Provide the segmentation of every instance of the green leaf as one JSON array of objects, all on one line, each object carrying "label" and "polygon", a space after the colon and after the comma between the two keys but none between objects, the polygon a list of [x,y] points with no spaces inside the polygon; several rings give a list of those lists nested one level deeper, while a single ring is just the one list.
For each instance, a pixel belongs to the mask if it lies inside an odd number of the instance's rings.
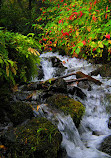
[{"label": "green leaf", "polygon": [[101,42],[98,46],[98,47],[103,48],[104,48],[104,46]]},{"label": "green leaf", "polygon": [[83,43],[82,42],[78,44],[78,46],[82,46],[83,48]]},{"label": "green leaf", "polygon": [[26,36],[29,37],[27,36],[32,36],[32,37],[36,34],[32,33],[30,33]]},{"label": "green leaf", "polygon": [[51,85],[51,81],[53,80],[49,79],[48,81]]},{"label": "green leaf", "polygon": [[102,49],[98,48],[95,50],[99,53],[102,51],[100,50]]},{"label": "green leaf", "polygon": [[103,44],[107,46],[108,44],[108,40],[107,42],[106,40],[102,42]]},{"label": "green leaf", "polygon": [[0,63],[3,63],[3,61],[0,57]]},{"label": "green leaf", "polygon": [[95,33],[94,33],[90,35],[90,37],[95,38]]},{"label": "green leaf", "polygon": [[12,67],[14,63],[14,62],[10,60],[6,60],[11,64]]},{"label": "green leaf", "polygon": [[80,50],[78,47],[75,51],[78,55],[80,51]]}]

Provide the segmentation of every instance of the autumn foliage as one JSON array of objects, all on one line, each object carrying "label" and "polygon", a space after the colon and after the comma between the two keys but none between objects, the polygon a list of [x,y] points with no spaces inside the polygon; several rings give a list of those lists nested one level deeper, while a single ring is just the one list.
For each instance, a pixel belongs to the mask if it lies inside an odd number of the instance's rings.
[{"label": "autumn foliage", "polygon": [[33,24],[34,29],[40,29],[42,33],[39,34],[40,38],[41,38],[39,42],[42,44],[44,50],[47,51],[51,51],[59,49],[63,49],[66,54],[77,57],[89,58],[100,58],[103,56],[103,52],[107,54],[107,59],[110,60],[111,56],[111,37],[110,39],[111,33],[111,12],[110,14],[111,6],[111,1],[109,0],[97,0],[93,1],[93,0],[89,1],[63,0],[52,0],[54,1],[48,0],[44,0],[44,3],[49,4],[49,6],[40,8],[41,14],[42,15],[37,18],[37,24]]}]

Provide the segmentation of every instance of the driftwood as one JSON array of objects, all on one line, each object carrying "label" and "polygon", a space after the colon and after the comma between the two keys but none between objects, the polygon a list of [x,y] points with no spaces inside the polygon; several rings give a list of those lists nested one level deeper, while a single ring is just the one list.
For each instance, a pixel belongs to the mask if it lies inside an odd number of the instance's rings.
[{"label": "driftwood", "polygon": [[77,82],[83,81],[87,81],[85,80],[91,81],[98,85],[101,85],[103,83],[98,80],[90,76],[85,74],[80,71],[78,71],[78,72],[65,75],[57,78],[53,78],[48,80],[44,82],[41,83],[46,83],[50,82],[53,83],[57,80],[63,78],[70,77],[68,76],[76,75],[76,78],[78,79],[74,79],[66,80],[67,84],[70,83],[78,81]]},{"label": "driftwood", "polygon": [[76,73],[76,78],[87,78],[89,82],[90,81],[91,81],[98,85],[101,85],[103,83],[98,80],[90,76],[85,74],[80,71],[79,71],[77,72]]},{"label": "driftwood", "polygon": [[41,81],[41,84],[49,82],[53,83],[57,80],[63,78],[70,77],[68,76],[76,75],[76,73],[70,73],[72,74],[68,74],[60,77],[54,78],[49,79],[45,81]]},{"label": "driftwood", "polygon": [[94,78],[81,72],[82,71],[79,71],[75,73],[71,73],[57,78],[52,78],[48,80],[44,81],[34,82],[33,84],[33,82],[27,85],[27,89],[29,90],[32,89],[30,90],[34,89],[33,90],[44,88],[45,89],[50,89],[50,86],[54,84],[56,80],[57,81],[59,79],[68,77],[69,76],[76,75],[76,79],[72,79],[66,80],[64,81],[68,84],[75,82],[86,81],[88,81],[86,80],[94,82],[95,84],[100,85],[103,83],[101,82],[98,80],[97,80]]},{"label": "driftwood", "polygon": [[69,83],[82,81],[87,81],[89,79],[86,77],[84,78],[74,79],[66,80],[67,84]]}]

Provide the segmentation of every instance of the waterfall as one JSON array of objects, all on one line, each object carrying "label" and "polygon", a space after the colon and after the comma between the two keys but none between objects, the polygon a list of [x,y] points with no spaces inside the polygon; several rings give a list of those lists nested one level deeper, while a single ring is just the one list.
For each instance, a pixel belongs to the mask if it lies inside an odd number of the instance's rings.
[{"label": "waterfall", "polygon": [[[61,146],[66,150],[67,154],[67,158],[111,158],[111,156],[108,155],[98,150],[97,149],[99,145],[105,137],[111,134],[111,130],[108,128],[107,124],[109,116],[106,112],[104,100],[105,96],[105,93],[107,93],[111,92],[111,87],[109,86],[111,83],[111,79],[105,79],[98,75],[99,76],[94,76],[95,79],[99,79],[99,80],[104,83],[100,87],[96,85],[93,85],[92,89],[93,90],[89,91],[83,89],[84,92],[87,96],[87,100],[78,100],[84,104],[86,108],[85,114],[81,121],[81,123],[79,129],[77,129],[72,119],[69,115],[67,116],[66,116],[62,113],[56,110],[52,109],[51,109],[46,105],[42,104],[37,112],[34,108],[34,111],[35,116],[40,116],[45,117],[58,127],[58,128],[61,133],[63,138]],[[80,71],[87,74],[89,73],[96,68],[95,66],[91,64],[86,61],[74,58],[70,58],[66,56],[62,56],[57,53],[53,53],[49,52],[51,53],[46,53],[41,55],[42,61],[42,66],[44,73],[44,80],[54,77],[53,75],[55,70],[54,69],[51,64],[47,59],[46,61],[46,57],[48,58],[52,56],[54,56],[58,57],[61,61],[66,61],[62,63],[67,67],[67,68],[65,72],[64,73]],[[71,79],[72,76],[71,76],[67,79]],[[98,134],[93,134],[96,133]]]}]

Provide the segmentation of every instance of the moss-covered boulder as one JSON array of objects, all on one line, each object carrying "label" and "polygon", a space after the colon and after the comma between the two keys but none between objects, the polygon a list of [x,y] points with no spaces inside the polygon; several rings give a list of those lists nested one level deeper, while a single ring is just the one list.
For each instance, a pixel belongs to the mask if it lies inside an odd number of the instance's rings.
[{"label": "moss-covered boulder", "polygon": [[10,119],[12,123],[13,121],[14,126],[15,126],[22,123],[23,122],[28,119],[31,119],[34,115],[33,116],[33,111],[30,104],[28,104],[24,102],[16,101],[18,102],[12,102],[9,104],[10,108],[9,113],[8,111],[8,116]]},{"label": "moss-covered boulder", "polygon": [[85,108],[80,102],[76,101],[75,100],[70,98],[70,97],[60,94],[56,94],[51,97],[47,99],[47,103],[53,107],[57,108],[61,110],[66,114],[70,114],[70,115],[72,118],[76,126],[77,127],[78,127],[81,119],[84,113],[85,109]]},{"label": "moss-covered boulder", "polygon": [[13,158],[52,158],[57,158],[57,154],[62,140],[62,137],[56,126],[54,126],[51,122],[44,118],[34,118],[26,123],[26,124],[13,129],[5,133],[2,137],[2,141],[4,141],[4,145],[8,150],[8,155]]}]

